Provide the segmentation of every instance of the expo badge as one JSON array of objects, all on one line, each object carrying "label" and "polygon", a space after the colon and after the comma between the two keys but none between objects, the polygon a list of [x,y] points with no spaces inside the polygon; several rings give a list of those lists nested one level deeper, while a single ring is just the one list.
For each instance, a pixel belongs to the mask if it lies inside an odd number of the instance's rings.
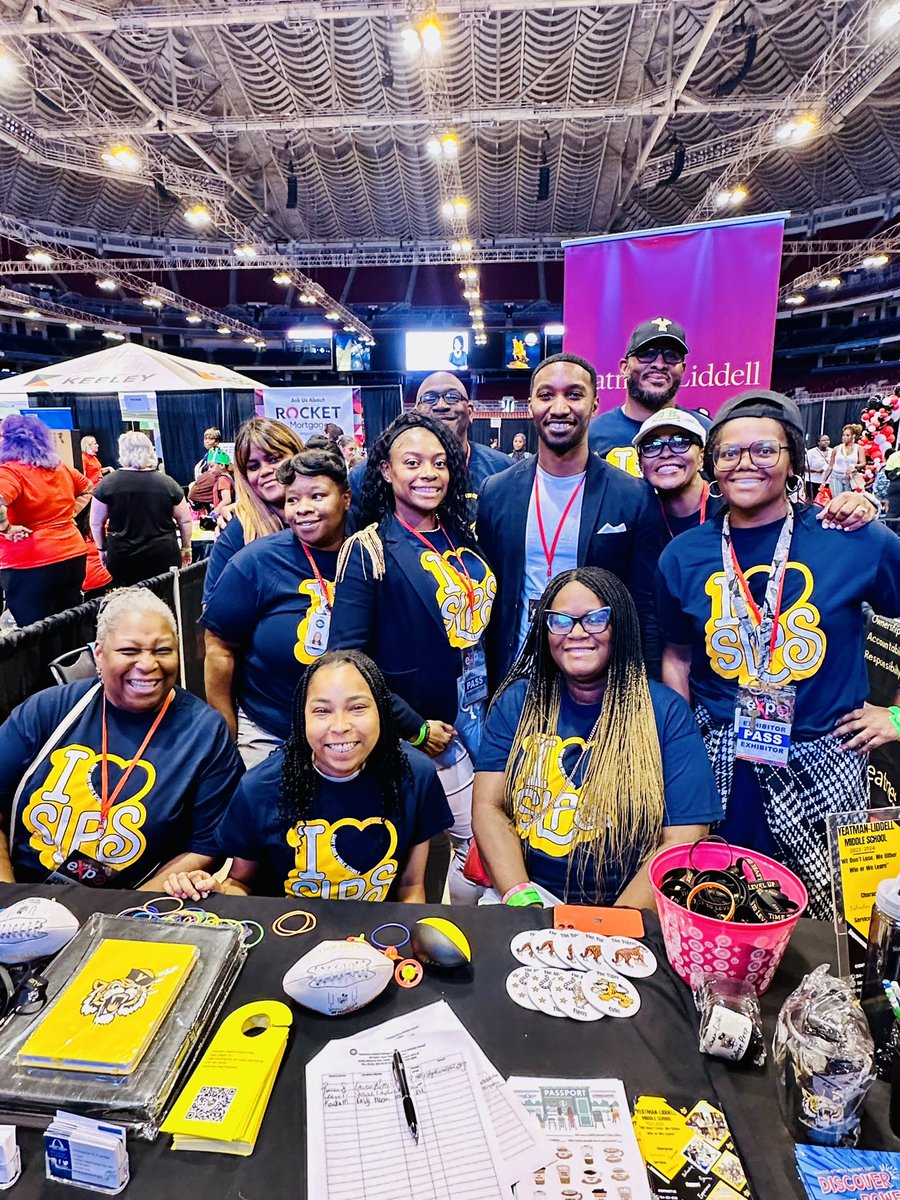
[{"label": "expo badge", "polygon": [[736,737],[736,757],[747,761],[783,765],[788,762],[796,698],[796,688],[791,685],[775,686],[755,680],[739,688],[733,726]]}]

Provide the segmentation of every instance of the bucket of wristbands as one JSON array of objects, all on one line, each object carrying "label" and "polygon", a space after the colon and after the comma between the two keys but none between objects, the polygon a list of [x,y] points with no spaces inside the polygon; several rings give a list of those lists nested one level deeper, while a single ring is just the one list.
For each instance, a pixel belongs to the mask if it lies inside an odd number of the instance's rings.
[{"label": "bucket of wristbands", "polygon": [[[669,962],[678,975],[690,986],[693,971],[716,972],[751,983],[760,995],[769,988],[797,922],[805,911],[809,897],[801,880],[788,869],[761,853],[730,845],[719,839],[669,847],[653,856],[648,868]],[[763,901],[776,901],[765,911],[755,898],[762,893]],[[778,919],[778,909],[787,913]],[[733,914],[741,919],[726,919]]]}]

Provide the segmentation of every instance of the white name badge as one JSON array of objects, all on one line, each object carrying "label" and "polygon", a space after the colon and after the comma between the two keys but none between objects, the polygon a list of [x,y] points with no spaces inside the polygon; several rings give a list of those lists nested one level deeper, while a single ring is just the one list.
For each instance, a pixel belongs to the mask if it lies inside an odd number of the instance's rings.
[{"label": "white name badge", "polygon": [[749,685],[740,687],[735,708],[734,729],[736,736],[736,757],[749,761],[785,766],[788,762],[795,705],[796,689],[791,685],[774,686],[755,681]]},{"label": "white name badge", "polygon": [[458,682],[458,696],[460,707],[468,707],[486,700],[488,696],[488,684],[485,652],[480,641],[476,645],[462,650],[462,673]]}]

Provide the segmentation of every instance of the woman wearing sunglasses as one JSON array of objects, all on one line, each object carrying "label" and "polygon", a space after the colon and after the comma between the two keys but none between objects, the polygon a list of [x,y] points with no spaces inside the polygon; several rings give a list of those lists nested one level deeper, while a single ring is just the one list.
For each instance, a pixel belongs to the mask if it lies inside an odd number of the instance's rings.
[{"label": "woman wearing sunglasses", "polygon": [[[867,807],[866,751],[880,744],[888,710],[862,708],[868,691],[863,652],[863,602],[868,601],[884,616],[900,614],[900,542],[876,522],[840,541],[821,527],[819,511],[801,502],[805,458],[802,417],[796,403],[776,393],[763,391],[742,393],[721,409],[708,435],[705,463],[713,482],[709,496],[723,498],[723,511],[673,540],[660,558],[658,581],[659,628],[664,641],[663,680],[693,703],[727,815],[719,832],[734,843],[772,855],[800,875],[810,893],[810,916],[828,917],[831,907],[825,824],[826,813]],[[862,519],[871,507],[862,497],[852,497]]]},{"label": "woman wearing sunglasses", "polygon": [[558,900],[570,903],[654,906],[645,861],[659,847],[698,840],[723,812],[698,730],[687,705],[670,689],[646,677],[635,604],[618,577],[600,568],[584,567],[559,574],[546,588],[520,656],[491,704],[479,755],[474,792],[473,825],[480,856],[494,887],[507,904],[541,903],[535,883]]}]

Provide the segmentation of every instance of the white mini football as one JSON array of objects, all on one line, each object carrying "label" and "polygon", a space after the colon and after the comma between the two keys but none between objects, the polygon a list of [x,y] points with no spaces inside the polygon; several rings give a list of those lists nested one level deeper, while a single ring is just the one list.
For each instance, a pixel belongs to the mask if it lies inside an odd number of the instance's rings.
[{"label": "white mini football", "polygon": [[0,911],[0,963],[16,964],[52,956],[68,943],[79,928],[79,922],[71,912],[60,903],[40,897],[21,900]]},{"label": "white mini football", "polygon": [[355,1011],[372,1001],[387,987],[394,970],[394,963],[370,944],[352,941],[323,941],[294,964],[283,977],[283,988],[288,995],[302,1005],[327,1015],[336,1015]]}]

